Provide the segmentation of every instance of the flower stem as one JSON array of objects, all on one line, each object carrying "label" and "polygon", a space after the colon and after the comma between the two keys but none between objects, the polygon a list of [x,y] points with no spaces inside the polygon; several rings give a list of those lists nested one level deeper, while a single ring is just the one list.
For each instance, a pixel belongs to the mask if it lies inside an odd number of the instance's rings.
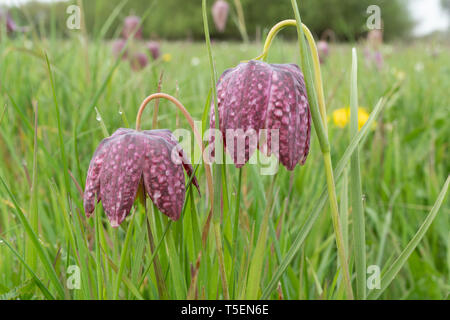
[{"label": "flower stem", "polygon": [[114,293],[114,300],[117,300],[119,296],[120,286],[122,279],[123,272],[125,268],[126,256],[127,258],[128,254],[130,243],[132,233],[134,218],[135,213],[133,213],[129,223],[123,248],[119,265],[119,268],[117,274]]},{"label": "flower stem", "polygon": [[[319,109],[322,117],[323,123],[325,130],[327,130],[326,111],[324,93],[322,82],[322,78],[320,66],[320,62],[316,45],[313,37],[308,27],[304,24],[302,24],[302,28],[312,52],[315,79],[315,85],[318,96]],[[254,59],[257,60],[261,60],[266,61],[270,47],[275,37],[280,31],[286,27],[291,26],[297,27],[297,21],[293,19],[288,19],[280,22],[275,25],[269,32],[266,39],[263,49],[263,53],[259,56]]]},{"label": "flower stem", "polygon": [[336,244],[338,253],[339,261],[341,265],[343,273],[344,284],[346,287],[347,294],[347,298],[353,299],[353,295],[347,260],[341,226],[340,224],[340,220],[337,201],[335,184],[331,159],[330,152],[323,154],[325,166],[327,185],[332,216],[333,227],[335,232]]},{"label": "flower stem", "polygon": [[[312,83],[319,88],[317,91],[320,93],[323,87],[321,79],[317,75],[320,71],[320,65],[314,57],[318,56],[317,49],[311,38],[309,30],[306,32],[303,31],[301,19],[296,0],[291,0],[291,2],[295,16],[302,67],[305,77],[305,82],[315,130],[319,139],[324,160],[327,182],[334,232],[335,232],[336,244],[339,258],[343,273],[343,280],[348,299],[353,299],[353,294],[346,256],[340,222],[337,200],[335,183],[333,175],[333,169],[330,152],[330,146],[328,138],[328,134],[326,129],[326,109],[324,104],[320,107],[316,91]],[[314,83],[314,77],[311,69],[311,55],[314,62],[316,72],[316,78]],[[304,37],[304,34],[310,43],[310,50],[308,50]]]},{"label": "flower stem", "polygon": [[204,152],[203,144],[202,139],[195,126],[193,118],[187,110],[180,101],[173,97],[167,94],[163,93],[155,93],[145,98],[140,107],[137,115],[136,122],[136,130],[140,131],[141,127],[141,120],[143,112],[148,103],[153,100],[162,98],[170,101],[175,104],[178,109],[180,110],[187,120],[194,134],[196,141],[202,152],[203,157],[203,161],[205,168],[207,183],[208,190],[210,195],[211,209],[214,207],[213,197],[214,193],[212,181],[211,170],[208,160]]}]

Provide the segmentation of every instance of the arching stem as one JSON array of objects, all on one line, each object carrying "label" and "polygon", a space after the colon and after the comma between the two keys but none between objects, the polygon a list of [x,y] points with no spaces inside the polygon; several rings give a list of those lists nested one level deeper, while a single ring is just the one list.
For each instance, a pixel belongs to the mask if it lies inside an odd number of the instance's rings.
[{"label": "arching stem", "polygon": [[[325,130],[327,130],[327,126],[326,111],[324,93],[321,73],[320,62],[316,45],[314,38],[312,34],[306,25],[302,24],[302,28],[312,52],[315,80],[315,87],[318,94],[319,109],[321,114],[322,120]],[[296,20],[292,19],[288,19],[278,23],[270,30],[268,34],[264,45],[263,52],[260,56],[256,57],[255,60],[261,60],[266,61],[269,51],[271,45],[274,39],[278,33],[283,29],[290,26],[296,27],[297,25]]]},{"label": "arching stem", "polygon": [[[311,109],[311,113],[315,129],[320,145],[324,161],[330,204],[338,254],[343,273],[344,285],[346,289],[347,298],[353,299],[353,293],[348,266],[347,257],[345,251],[339,216],[335,184],[330,149],[330,144],[328,139],[327,118],[320,64],[317,48],[313,37],[310,31],[301,21],[299,12],[296,0],[291,0],[292,5],[296,19],[284,20],[275,25],[270,31],[267,37],[262,54],[255,59],[264,61],[267,57],[270,46],[277,33],[286,27],[293,26],[297,28],[299,46],[302,69],[304,74],[306,87]],[[309,46],[309,51],[304,38],[305,36]]]},{"label": "arching stem", "polygon": [[197,143],[201,150],[206,173],[208,192],[209,190],[211,210],[213,209],[214,204],[213,200],[214,192],[212,181],[211,169],[207,158],[204,152],[204,147],[202,141],[202,139],[195,126],[193,118],[181,102],[172,96],[164,93],[155,93],[145,98],[140,107],[137,115],[136,122],[136,130],[140,131],[141,125],[141,120],[143,112],[148,103],[155,99],[165,99],[171,101],[181,112],[185,117],[194,133],[195,138]]}]

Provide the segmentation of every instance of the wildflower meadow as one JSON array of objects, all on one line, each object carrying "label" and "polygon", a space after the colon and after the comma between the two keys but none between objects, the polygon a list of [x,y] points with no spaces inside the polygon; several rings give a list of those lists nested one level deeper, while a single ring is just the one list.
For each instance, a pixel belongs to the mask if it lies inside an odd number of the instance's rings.
[{"label": "wildflower meadow", "polygon": [[[37,19],[32,5],[1,8],[0,27],[0,299],[11,300],[330,300],[448,299],[450,290],[450,208],[448,198],[450,155],[450,40],[449,33],[419,38],[405,35],[407,24],[391,14],[402,1],[385,4],[343,1],[345,9],[322,12],[311,1],[279,0],[281,9],[267,5],[267,16],[260,13],[257,0],[203,0],[184,5],[182,1],[125,1],[59,1],[42,7],[42,18]],[[310,10],[329,16],[317,22]],[[153,20],[173,20],[173,31],[163,21],[157,26]],[[333,15],[351,16],[338,23]]]}]

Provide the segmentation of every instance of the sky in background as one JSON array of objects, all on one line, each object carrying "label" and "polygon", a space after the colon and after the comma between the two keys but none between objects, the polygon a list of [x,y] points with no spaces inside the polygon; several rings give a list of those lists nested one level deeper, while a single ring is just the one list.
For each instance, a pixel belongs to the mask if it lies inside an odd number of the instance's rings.
[{"label": "sky in background", "polygon": [[[442,11],[440,4],[440,0],[408,0],[409,5],[409,9],[412,15],[416,22],[416,25],[414,29],[414,35],[424,35],[437,30],[446,30],[450,25],[449,19],[449,15]],[[0,5],[15,5],[26,2],[30,0],[0,0]],[[39,0],[42,2],[50,2],[56,0]]]}]

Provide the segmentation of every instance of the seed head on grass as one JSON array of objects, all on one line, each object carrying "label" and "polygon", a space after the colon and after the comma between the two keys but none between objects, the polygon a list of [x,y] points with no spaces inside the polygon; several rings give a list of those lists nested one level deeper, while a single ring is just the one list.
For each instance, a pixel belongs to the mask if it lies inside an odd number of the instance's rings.
[{"label": "seed head on grass", "polygon": [[[145,191],[160,211],[175,221],[179,219],[185,197],[185,186],[183,166],[189,176],[193,176],[193,169],[175,138],[169,130],[154,130],[140,131],[120,128],[113,135],[101,141],[91,161],[88,171],[84,196],[84,211],[89,218],[95,210],[95,200],[101,201],[112,227],[118,227],[129,213],[136,197],[139,186],[142,182]],[[194,175],[191,182],[199,189],[198,181]]]},{"label": "seed head on grass", "polygon": [[[267,154],[275,154],[283,165],[289,170],[293,170],[298,163],[304,164],[308,155],[310,146],[311,117],[303,74],[298,66],[294,64],[269,64],[259,61],[252,60],[246,63],[239,64],[236,68],[226,70],[219,79],[217,86],[219,117],[220,121],[219,127],[224,139],[224,146],[227,147],[226,130],[254,130],[259,140],[257,144],[250,144],[246,138],[245,145],[245,150],[238,150],[239,146],[235,142],[233,150],[228,150],[237,168],[242,167],[249,159],[257,147]],[[271,128],[279,131],[279,154],[275,153],[272,147]],[[260,134],[262,129],[268,129],[267,144],[267,149],[263,146]],[[214,106],[212,106],[210,127],[215,128],[215,121]],[[245,151],[243,163],[237,161],[239,154],[242,155]],[[215,141],[213,136],[211,142]]]}]

